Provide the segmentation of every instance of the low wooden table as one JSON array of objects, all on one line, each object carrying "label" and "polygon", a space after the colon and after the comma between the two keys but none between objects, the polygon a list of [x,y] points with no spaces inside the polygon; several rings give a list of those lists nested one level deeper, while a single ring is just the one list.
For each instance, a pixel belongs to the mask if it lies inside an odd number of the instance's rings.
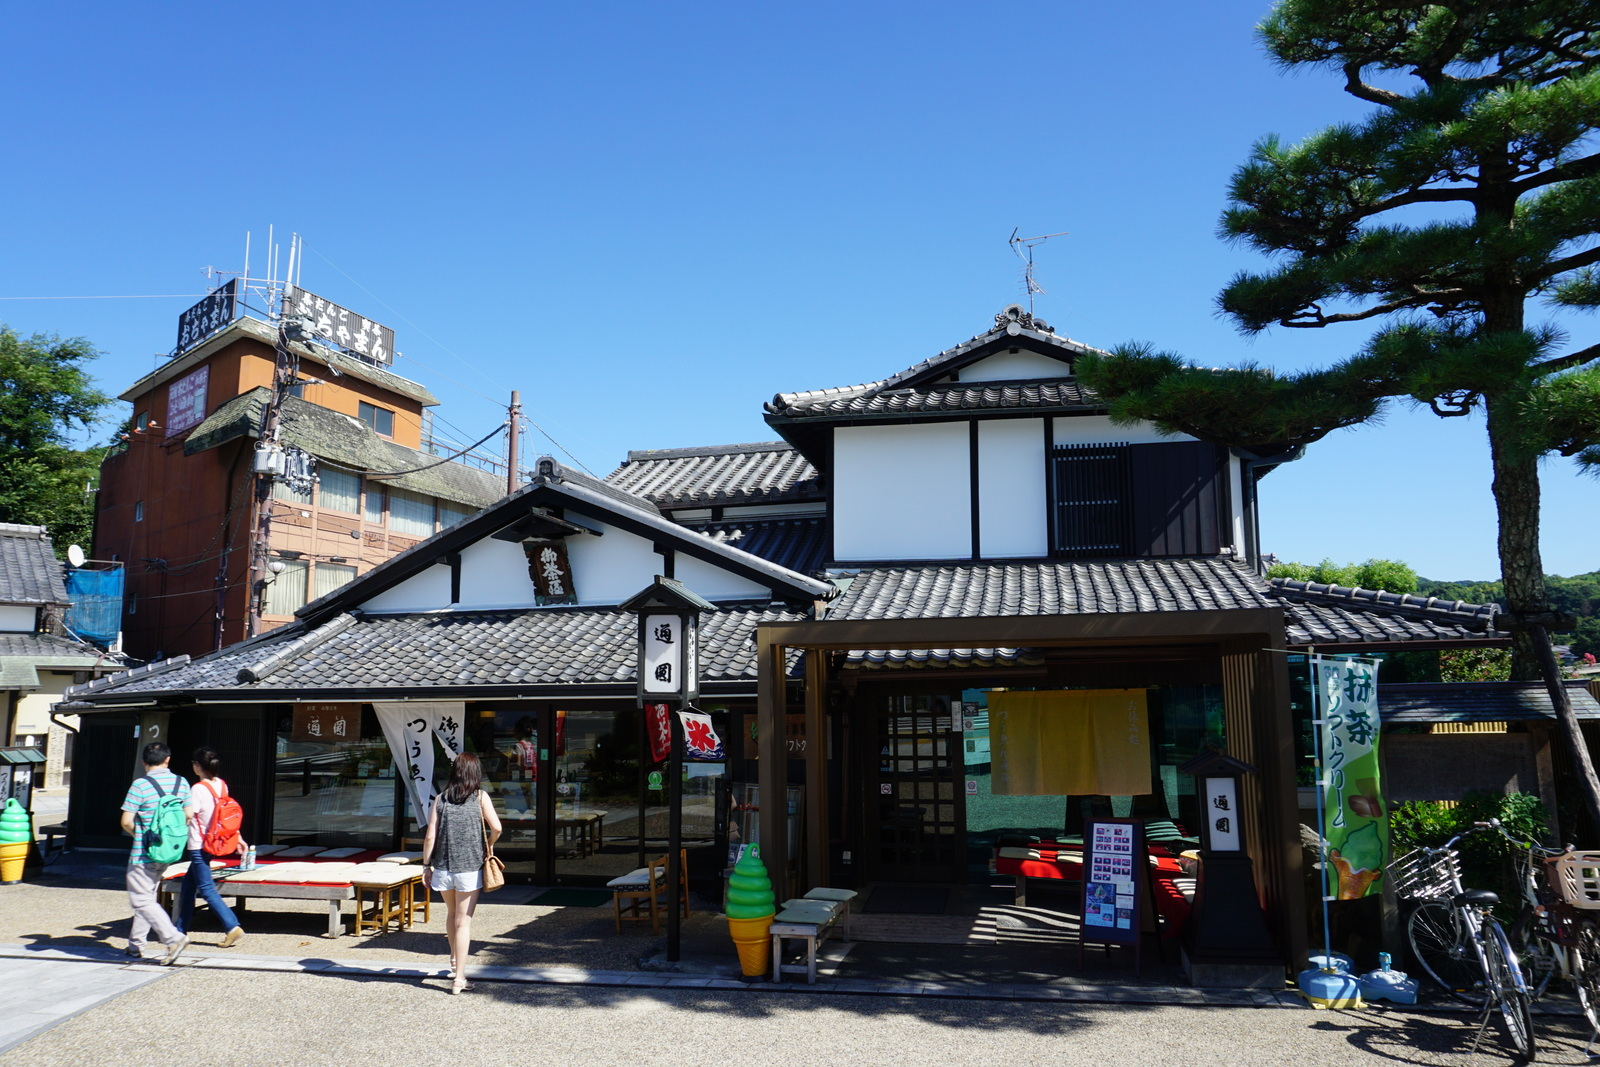
[{"label": "low wooden table", "polygon": [[[355,898],[355,888],[350,885],[313,885],[260,882],[243,882],[229,885],[223,869],[212,872],[221,896],[236,898],[237,911],[245,911],[243,903],[247,898],[313,900],[326,900],[329,906],[327,938],[337,938],[343,935],[342,902]],[[170,911],[174,921],[179,917],[181,878],[164,880],[159,892],[170,897]]]}]

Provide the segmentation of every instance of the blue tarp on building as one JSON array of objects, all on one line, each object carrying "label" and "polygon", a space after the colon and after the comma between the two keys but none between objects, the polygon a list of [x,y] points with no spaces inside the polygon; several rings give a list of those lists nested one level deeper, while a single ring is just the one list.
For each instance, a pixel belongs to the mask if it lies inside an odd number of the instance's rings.
[{"label": "blue tarp on building", "polygon": [[120,629],[124,583],[124,570],[120,566],[109,570],[92,570],[69,568],[66,575],[66,585],[72,604],[66,615],[66,626],[82,638],[108,648],[116,639]]}]

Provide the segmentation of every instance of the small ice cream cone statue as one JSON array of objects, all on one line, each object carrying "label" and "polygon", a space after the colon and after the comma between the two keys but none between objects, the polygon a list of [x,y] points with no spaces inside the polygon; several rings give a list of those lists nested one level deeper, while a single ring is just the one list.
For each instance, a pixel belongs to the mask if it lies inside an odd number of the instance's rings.
[{"label": "small ice cream cone statue", "polygon": [[743,975],[756,978],[767,973],[770,963],[770,948],[769,931],[775,911],[775,899],[769,877],[759,855],[759,846],[751,846],[738,861],[729,880],[726,911],[730,933],[738,951]]},{"label": "small ice cream cone statue", "polygon": [[0,814],[0,884],[13,884],[21,881],[24,864],[28,854],[32,837],[31,817],[15,798],[9,798]]}]

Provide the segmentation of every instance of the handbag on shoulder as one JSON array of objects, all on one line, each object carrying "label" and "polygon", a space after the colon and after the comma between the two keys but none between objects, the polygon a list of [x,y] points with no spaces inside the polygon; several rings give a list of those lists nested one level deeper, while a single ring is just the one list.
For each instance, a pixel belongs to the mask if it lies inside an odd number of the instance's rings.
[{"label": "handbag on shoulder", "polygon": [[487,825],[485,821],[482,825],[485,848],[485,858],[482,874],[482,891],[489,892],[505,886],[505,863],[494,855],[489,839]]}]

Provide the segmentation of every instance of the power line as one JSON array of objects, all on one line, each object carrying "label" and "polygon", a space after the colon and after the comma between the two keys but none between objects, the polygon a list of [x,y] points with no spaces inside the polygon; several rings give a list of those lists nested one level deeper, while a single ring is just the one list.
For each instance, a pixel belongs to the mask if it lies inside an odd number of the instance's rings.
[{"label": "power line", "polygon": [[384,472],[370,471],[364,472],[367,477],[383,478],[392,477],[428,470],[453,460],[459,456],[467,453],[485,442],[505,429],[506,424],[502,423],[488,434],[457,452],[424,466],[397,471]]},{"label": "power line", "polygon": [[91,295],[69,296],[0,296],[0,300],[13,301],[42,300],[101,300],[124,299],[198,299],[209,294],[164,294],[142,295]]}]

